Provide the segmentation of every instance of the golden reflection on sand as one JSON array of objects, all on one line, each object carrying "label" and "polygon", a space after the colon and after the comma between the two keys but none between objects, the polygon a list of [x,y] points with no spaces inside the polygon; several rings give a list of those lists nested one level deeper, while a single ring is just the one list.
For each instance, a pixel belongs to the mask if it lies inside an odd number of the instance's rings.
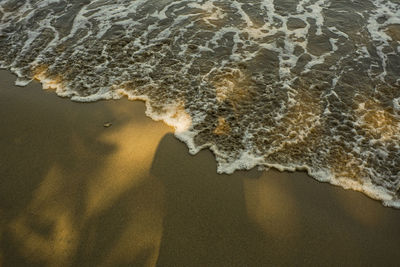
[{"label": "golden reflection on sand", "polygon": [[[154,127],[154,123],[148,119],[146,123],[139,125],[133,121],[119,128],[111,128],[101,136],[100,141],[117,147],[115,153],[109,155],[99,175],[90,181],[88,188],[87,217],[93,217],[107,209],[111,209],[116,200],[122,195],[133,188],[141,188],[131,198],[133,203],[137,203],[130,211],[127,226],[117,242],[113,245],[112,249],[104,259],[104,266],[115,266],[116,262],[126,264],[145,254],[147,258],[146,266],[154,266],[156,262],[162,234],[162,221],[164,216],[163,201],[163,187],[160,181],[148,175],[149,170],[159,142],[153,142],[161,139],[166,132]],[[124,112],[120,110],[116,112]]]},{"label": "golden reflection on sand", "polygon": [[11,231],[22,246],[21,251],[25,257],[40,261],[44,261],[48,262],[50,266],[65,266],[69,265],[70,256],[74,253],[77,246],[79,232],[74,224],[73,219],[71,205],[73,204],[64,192],[65,181],[62,180],[69,178],[57,166],[53,166],[48,173],[39,187],[34,193],[30,204],[25,212],[9,225]]},{"label": "golden reflection on sand", "polygon": [[137,205],[130,210],[127,226],[121,234],[119,239],[113,246],[111,250],[105,258],[103,266],[115,266],[115,263],[128,264],[136,260],[144,257],[146,259],[142,266],[155,266],[158,256],[163,230],[162,224],[165,215],[164,198],[164,188],[160,181],[154,177],[146,177],[147,180],[137,193],[132,197]]},{"label": "golden reflection on sand", "polygon": [[[161,138],[173,130],[159,123],[157,127],[151,119],[141,116],[135,121],[135,114],[129,114],[117,105],[113,105],[116,118],[120,116],[131,119],[121,125],[114,123],[112,127],[106,129],[100,126],[102,131],[96,142],[115,149],[104,154],[94,157],[90,145],[86,144],[85,139],[71,131],[71,145],[68,149],[73,151],[75,159],[70,162],[74,168],[64,168],[56,164],[51,166],[32,196],[29,205],[13,220],[7,223],[7,229],[19,245],[21,254],[36,262],[45,262],[50,266],[70,266],[85,236],[88,228],[96,220],[105,214],[111,213],[122,197],[129,213],[124,215],[124,222],[123,233],[103,233],[115,235],[115,241],[100,261],[103,266],[114,266],[118,264],[130,264],[138,258],[145,257],[147,266],[154,266],[157,259],[163,230],[162,223],[164,215],[163,185],[159,180],[149,174],[152,161]],[[96,173],[85,172],[85,159],[95,166]],[[93,231],[94,244],[99,235],[104,234]],[[111,229],[115,226],[108,225]]]},{"label": "golden reflection on sand", "polygon": [[[258,179],[244,179],[244,189],[246,205],[249,219],[259,226],[264,231],[266,235],[279,240],[288,239],[295,239],[297,232],[295,227],[298,223],[298,216],[296,213],[297,209],[296,204],[289,189],[276,180],[283,177],[261,177]],[[288,176],[287,172],[278,174]]]},{"label": "golden reflection on sand", "polygon": [[110,128],[110,131],[105,132],[101,137],[99,141],[112,145],[116,148],[116,152],[108,156],[102,170],[96,178],[91,180],[88,189],[87,215],[91,216],[101,211],[110,207],[116,198],[130,188],[140,185],[147,177],[158,143],[153,141],[162,138],[162,134],[158,131],[154,131],[154,125],[151,123],[139,126],[135,122],[125,125],[121,128]]}]

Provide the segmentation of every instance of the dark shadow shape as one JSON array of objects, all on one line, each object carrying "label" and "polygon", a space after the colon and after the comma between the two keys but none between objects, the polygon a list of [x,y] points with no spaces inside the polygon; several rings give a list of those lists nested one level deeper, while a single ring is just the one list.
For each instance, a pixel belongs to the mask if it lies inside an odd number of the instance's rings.
[{"label": "dark shadow shape", "polygon": [[[126,116],[115,118],[112,111],[113,105],[108,101],[102,101],[90,104],[77,103],[58,97],[52,92],[43,91],[37,82],[23,88],[18,88],[13,85],[15,77],[6,71],[0,71],[0,115],[2,119],[2,136],[0,145],[0,266],[45,266],[49,263],[40,257],[40,251],[32,251],[25,248],[23,243],[33,234],[45,240],[51,240],[51,234],[55,231],[57,218],[43,216],[41,206],[31,207],[37,196],[37,191],[53,167],[57,167],[64,176],[56,186],[63,189],[56,195],[49,197],[48,201],[60,202],[60,198],[67,201],[64,208],[70,208],[72,225],[77,228],[81,225],[86,212],[87,202],[87,194],[89,187],[109,155],[115,152],[116,147],[100,140],[105,131],[116,131],[132,120],[132,114],[143,114],[145,105],[122,100],[119,104],[125,106],[127,110]],[[92,218],[79,234],[77,251],[70,260],[80,266],[94,266],[104,260],[104,256],[112,249],[129,222],[126,220],[130,202],[129,195],[135,195],[135,191],[130,190],[118,197],[114,205],[95,218]],[[28,232],[16,238],[11,228],[16,219],[21,218]],[[105,129],[102,124],[106,121],[115,122],[111,128]]]},{"label": "dark shadow shape", "polygon": [[[364,266],[370,264],[374,266],[395,266],[396,261],[393,257],[398,249],[400,243],[396,243],[396,239],[400,240],[399,231],[396,225],[400,217],[400,211],[383,207],[379,202],[371,200],[361,193],[347,190],[330,185],[317,182],[303,172],[287,173],[274,170],[263,172],[253,170],[246,172],[242,171],[229,175],[217,175],[214,157],[209,150],[202,151],[194,157],[188,156],[187,147],[169,134],[163,138],[159,145],[152,165],[151,174],[161,180],[165,187],[165,196],[166,214],[163,225],[163,233],[157,266],[337,266]],[[289,195],[295,204],[293,228],[294,234],[284,233],[282,237],[273,236],[261,230],[260,226],[252,222],[247,212],[243,185],[246,180],[261,176],[260,181],[255,181],[261,186],[271,186]],[[373,225],[366,225],[352,216],[344,205],[352,206],[352,201],[359,202],[360,208],[364,205],[369,213],[383,216]],[[266,224],[284,230],[285,225],[278,225],[282,222],[273,214],[265,214]],[[277,203],[272,204],[284,212],[285,203]],[[253,193],[246,187],[246,194]]]},{"label": "dark shadow shape", "polygon": [[165,187],[166,193],[166,215],[164,219],[164,229],[157,266],[256,266],[266,262],[266,254],[264,250],[266,243],[262,233],[248,221],[247,216],[243,188],[243,176],[250,177],[258,177],[261,173],[255,170],[248,172],[238,172],[233,175],[217,175],[214,157],[209,150],[202,151],[194,157],[188,156],[187,146],[177,141],[171,133],[164,137],[160,143],[152,165],[151,174],[161,180]]}]

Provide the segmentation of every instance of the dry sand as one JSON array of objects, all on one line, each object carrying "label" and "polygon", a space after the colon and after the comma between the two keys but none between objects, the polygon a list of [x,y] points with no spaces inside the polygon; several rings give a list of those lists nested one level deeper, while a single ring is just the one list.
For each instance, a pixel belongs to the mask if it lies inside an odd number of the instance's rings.
[{"label": "dry sand", "polygon": [[[144,103],[124,100],[81,104],[57,97],[53,92],[42,91],[40,85],[35,82],[24,88],[13,86],[15,77],[5,71],[0,71],[0,266],[155,266],[338,266],[398,266],[400,246],[400,210],[388,208],[358,192],[349,191],[313,180],[304,173],[259,172],[255,170],[227,175],[218,175],[212,153],[204,150],[194,157],[188,154],[186,146],[173,137],[171,128],[144,116]],[[113,124],[108,129],[103,126],[107,121]]]}]

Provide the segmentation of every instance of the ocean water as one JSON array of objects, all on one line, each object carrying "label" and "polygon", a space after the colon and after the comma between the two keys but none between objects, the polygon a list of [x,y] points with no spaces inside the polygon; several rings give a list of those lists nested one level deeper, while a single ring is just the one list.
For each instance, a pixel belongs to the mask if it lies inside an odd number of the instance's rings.
[{"label": "ocean water", "polygon": [[34,79],[39,80],[45,89],[54,89],[58,95],[77,101],[88,102],[103,99],[116,99],[126,96],[131,100],[146,100],[147,114],[155,120],[163,120],[176,128],[176,137],[186,143],[191,153],[207,148],[214,152],[220,173],[231,173],[239,169],[275,167],[281,170],[305,170],[315,179],[363,192],[389,206],[400,208],[400,0],[155,0],[0,0],[0,67],[11,71],[18,75],[17,85],[25,85]]}]

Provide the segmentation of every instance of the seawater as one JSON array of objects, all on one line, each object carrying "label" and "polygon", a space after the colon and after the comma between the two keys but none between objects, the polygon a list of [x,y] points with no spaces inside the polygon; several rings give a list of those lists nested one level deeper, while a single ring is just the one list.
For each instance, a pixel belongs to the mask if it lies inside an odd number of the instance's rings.
[{"label": "seawater", "polygon": [[0,0],[0,67],[10,70],[18,75],[17,85],[25,85],[34,79],[39,80],[45,89],[54,89],[58,95],[83,102],[126,97],[146,101],[147,115],[156,120],[162,120],[175,127],[177,137],[187,144],[191,153],[207,148],[214,152],[220,173],[231,173],[239,169],[276,167],[281,170],[305,170],[318,180],[361,191],[389,206],[400,208],[400,0],[135,0]]}]

